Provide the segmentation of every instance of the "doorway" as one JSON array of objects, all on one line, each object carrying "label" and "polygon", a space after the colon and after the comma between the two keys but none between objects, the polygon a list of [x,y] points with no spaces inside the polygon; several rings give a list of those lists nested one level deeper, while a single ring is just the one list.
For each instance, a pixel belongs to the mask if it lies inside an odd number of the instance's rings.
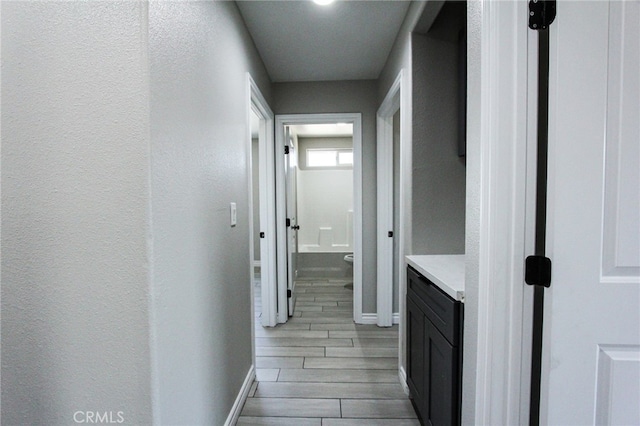
[{"label": "doorway", "polygon": [[277,295],[273,290],[276,280],[276,241],[275,210],[275,191],[274,184],[275,180],[273,134],[274,124],[274,116],[267,103],[251,76],[247,74],[247,124],[248,162],[251,172],[249,183],[250,228],[251,242],[250,246],[251,290],[252,303],[256,299],[254,295],[258,294],[260,303],[252,304],[255,316],[262,326],[275,326],[277,315],[276,307]]},{"label": "doorway", "polygon": [[[362,324],[362,167],[361,114],[357,114],[313,114],[285,115],[276,117],[276,146],[280,154],[275,157],[276,181],[277,251],[278,255],[277,274],[277,284],[272,288],[277,294],[277,323],[285,323],[289,316],[294,314],[295,292],[294,286],[296,275],[306,266],[299,261],[305,258],[297,250],[302,247],[302,254],[329,248],[337,253],[353,254],[353,321]],[[307,170],[311,164],[328,164],[327,161],[335,161],[335,168],[347,169],[346,161],[352,162],[348,167],[352,169],[351,183],[353,190],[351,209],[345,208],[343,220],[336,222],[336,236],[332,226],[320,226],[320,222],[314,219],[314,215],[301,212],[310,222],[308,229],[299,220],[301,216],[295,210],[300,204],[291,202],[299,193],[291,186],[299,180],[292,177],[293,172],[299,177],[297,165],[302,155],[304,161],[299,162]],[[336,146],[332,149],[320,146],[328,141],[320,141],[309,138],[311,129],[321,125],[329,125],[337,129],[346,126],[352,129],[352,148]],[[318,183],[312,179],[300,180],[302,185]],[[316,171],[329,166],[315,166]],[[347,242],[347,235],[352,236],[352,243]],[[295,152],[293,162],[289,153]],[[300,152],[300,146],[304,147],[304,153]]]},{"label": "doorway", "polygon": [[[409,167],[411,155],[410,135],[411,130],[408,118],[409,104],[408,87],[404,82],[404,69],[398,75],[378,111],[377,118],[378,133],[377,156],[378,179],[377,184],[378,212],[377,249],[378,253],[377,270],[378,281],[377,292],[377,325],[383,327],[388,327],[395,323],[400,323],[401,337],[403,324],[397,312],[404,312],[403,300],[398,296],[405,293],[401,288],[405,280],[404,255],[409,254],[410,236],[404,229],[410,229],[410,218],[406,206],[411,205],[411,172]],[[402,341],[399,350],[404,351]]]}]

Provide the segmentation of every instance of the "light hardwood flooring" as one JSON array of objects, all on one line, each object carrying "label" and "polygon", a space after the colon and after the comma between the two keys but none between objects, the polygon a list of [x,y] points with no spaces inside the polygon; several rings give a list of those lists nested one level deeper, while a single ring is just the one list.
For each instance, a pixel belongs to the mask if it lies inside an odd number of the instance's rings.
[{"label": "light hardwood flooring", "polygon": [[237,425],[323,426],[419,426],[415,412],[399,381],[398,372],[398,327],[380,328],[374,325],[355,325],[352,319],[353,291],[345,287],[348,281],[330,279],[297,281],[296,286],[297,301],[294,316],[286,323],[273,328],[263,328],[260,323],[261,304],[259,287],[256,287],[256,379],[241,413]]}]

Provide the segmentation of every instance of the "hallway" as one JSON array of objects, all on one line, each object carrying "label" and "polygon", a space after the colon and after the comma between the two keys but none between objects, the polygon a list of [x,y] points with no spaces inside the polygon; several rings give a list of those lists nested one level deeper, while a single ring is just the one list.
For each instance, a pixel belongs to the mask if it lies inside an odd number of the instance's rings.
[{"label": "hallway", "polygon": [[296,283],[297,302],[294,316],[287,323],[271,329],[261,327],[259,319],[260,311],[259,287],[256,286],[256,316],[255,320],[257,381],[253,385],[237,425],[275,425],[318,426],[379,425],[410,426],[419,425],[415,412],[399,383],[398,372],[398,325],[386,330],[373,325],[355,325],[352,320],[353,291],[344,287],[347,281],[330,279],[320,280],[302,280]]}]

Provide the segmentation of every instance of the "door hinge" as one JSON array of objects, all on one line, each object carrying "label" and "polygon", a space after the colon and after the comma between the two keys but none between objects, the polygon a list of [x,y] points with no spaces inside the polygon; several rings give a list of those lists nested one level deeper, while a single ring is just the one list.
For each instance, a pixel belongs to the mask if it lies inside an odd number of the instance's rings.
[{"label": "door hinge", "polygon": [[290,227],[291,225],[291,220],[290,218],[286,218],[286,227]]},{"label": "door hinge", "polygon": [[287,298],[291,298],[292,296],[292,292],[289,288],[287,291]]},{"label": "door hinge", "polygon": [[388,237],[391,237],[389,238],[393,237],[393,231],[388,231]]},{"label": "door hinge", "polygon": [[550,259],[544,256],[533,255],[526,258],[525,269],[525,282],[530,285],[537,285],[546,287],[550,287],[551,279],[551,273],[552,263]]},{"label": "door hinge", "polygon": [[288,155],[290,152],[290,147],[287,145],[285,145],[284,150],[285,155]]},{"label": "door hinge", "polygon": [[263,239],[265,238],[265,232],[260,232],[259,235],[260,238]]},{"label": "door hinge", "polygon": [[529,28],[535,30],[546,30],[556,17],[556,0],[529,0]]}]

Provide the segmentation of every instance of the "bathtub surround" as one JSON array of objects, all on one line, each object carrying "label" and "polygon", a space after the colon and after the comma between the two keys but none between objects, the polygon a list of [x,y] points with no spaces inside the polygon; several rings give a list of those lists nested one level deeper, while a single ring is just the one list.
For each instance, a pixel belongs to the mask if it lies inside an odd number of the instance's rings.
[{"label": "bathtub surround", "polygon": [[[353,170],[329,169],[316,170],[308,168],[301,168],[298,172],[298,222],[301,226],[299,233],[299,252],[331,252],[335,251],[346,252],[353,251]],[[300,153],[304,153],[305,145],[300,142]]]},{"label": "bathtub surround", "polygon": [[353,149],[353,137],[308,137],[298,136],[298,143],[298,223],[302,225],[298,234],[299,252],[349,252],[353,250],[353,165],[337,165],[333,167],[314,167],[307,165],[308,152],[333,150],[337,151],[341,150],[346,151]]}]

